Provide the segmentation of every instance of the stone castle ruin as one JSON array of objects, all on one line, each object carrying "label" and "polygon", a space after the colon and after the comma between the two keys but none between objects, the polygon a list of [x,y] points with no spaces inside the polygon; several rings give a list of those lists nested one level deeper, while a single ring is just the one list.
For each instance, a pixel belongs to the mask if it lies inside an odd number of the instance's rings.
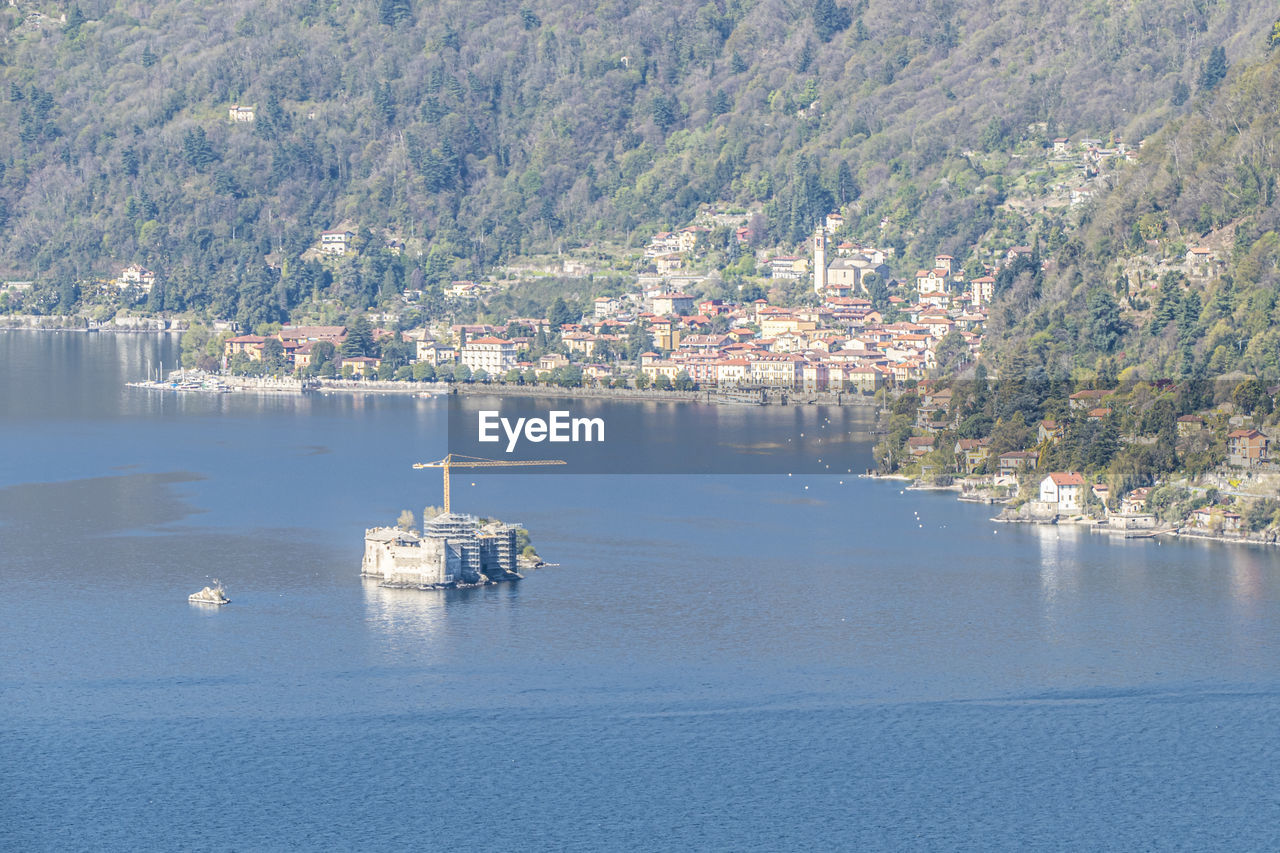
[{"label": "stone castle ruin", "polygon": [[381,580],[381,585],[397,587],[440,588],[480,585],[521,578],[517,570],[517,527],[493,521],[483,523],[475,516],[444,512],[429,521],[423,534],[396,527],[379,527],[366,530],[362,575]]}]

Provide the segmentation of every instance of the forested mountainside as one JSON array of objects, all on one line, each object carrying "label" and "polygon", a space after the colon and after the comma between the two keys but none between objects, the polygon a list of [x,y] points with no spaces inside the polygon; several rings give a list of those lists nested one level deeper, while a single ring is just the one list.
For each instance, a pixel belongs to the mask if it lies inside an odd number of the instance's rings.
[{"label": "forested mountainside", "polygon": [[[997,155],[981,164],[961,152],[1002,152],[1027,135],[1120,134],[1134,142],[1176,117],[1189,129],[1204,118],[1188,111],[1219,69],[1258,57],[1275,12],[1271,2],[1128,0],[1092,4],[965,0],[730,0],[662,2],[551,0],[360,0],[356,2],[15,2],[0,13],[0,272],[59,283],[65,300],[79,281],[134,261],[158,270],[164,283],[152,303],[170,309],[202,308],[252,321],[278,319],[317,287],[315,266],[297,262],[325,228],[349,227],[362,238],[361,261],[332,285],[346,302],[369,304],[383,290],[480,272],[516,253],[598,241],[641,243],[653,228],[683,224],[700,202],[764,203],[772,239],[798,239],[829,209],[849,202],[855,232],[871,230],[910,257],[966,247],[991,226],[1002,198]],[[254,106],[254,121],[230,121],[234,104]],[[408,246],[400,257],[377,250],[387,242]]]},{"label": "forested mountainside", "polygon": [[1044,271],[1006,277],[1008,292],[987,326],[993,351],[1003,352],[1016,373],[1040,364],[1059,374],[1118,376],[1128,367],[1148,378],[1212,378],[1235,370],[1280,380],[1280,116],[1280,25],[1279,21],[1256,36],[1271,54],[1262,61],[1233,70],[1221,85],[1190,100],[1191,108],[1148,139],[1138,163],[1120,175],[1115,189],[1096,200],[1082,227],[1054,249]]}]

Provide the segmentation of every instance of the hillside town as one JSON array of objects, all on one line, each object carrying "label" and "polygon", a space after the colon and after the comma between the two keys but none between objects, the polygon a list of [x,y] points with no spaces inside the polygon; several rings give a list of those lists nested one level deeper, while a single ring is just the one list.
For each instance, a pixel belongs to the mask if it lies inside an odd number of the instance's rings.
[{"label": "hillside town", "polygon": [[[521,383],[549,381],[565,384],[667,388],[774,388],[821,392],[873,392],[925,378],[938,367],[959,368],[975,359],[999,267],[983,268],[984,275],[967,277],[949,254],[937,254],[932,265],[904,281],[891,275],[892,249],[831,239],[841,218],[834,214],[812,234],[807,257],[776,255],[766,261],[771,283],[803,285],[804,299],[786,300],[763,295],[738,300],[695,296],[704,277],[678,273],[680,259],[697,256],[705,226],[655,234],[645,252],[664,273],[639,274],[634,292],[596,297],[582,316],[514,317],[503,323],[453,323],[447,327],[391,328],[371,325],[352,338],[347,326],[286,326],[262,333],[223,336],[215,356],[220,369],[231,372],[401,380],[426,379]],[[477,299],[494,286],[460,281],[448,289],[456,299]],[[1031,258],[1032,247],[1011,248],[1001,265]]]}]

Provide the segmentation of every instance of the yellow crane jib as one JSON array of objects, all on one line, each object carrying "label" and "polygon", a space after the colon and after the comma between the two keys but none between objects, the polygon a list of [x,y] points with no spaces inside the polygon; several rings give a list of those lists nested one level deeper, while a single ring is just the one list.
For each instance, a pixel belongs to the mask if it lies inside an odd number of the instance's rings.
[{"label": "yellow crane jib", "polygon": [[568,464],[563,460],[556,459],[542,460],[495,460],[450,453],[441,460],[413,464],[413,469],[440,468],[443,472],[443,508],[445,513],[450,513],[450,468],[476,468],[563,465]]}]

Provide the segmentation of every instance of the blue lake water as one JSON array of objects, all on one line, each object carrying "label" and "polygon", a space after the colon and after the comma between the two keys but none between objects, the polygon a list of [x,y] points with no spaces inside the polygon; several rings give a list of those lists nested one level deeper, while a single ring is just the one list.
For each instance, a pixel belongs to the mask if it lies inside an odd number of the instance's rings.
[{"label": "blue lake water", "polygon": [[[409,466],[444,454],[444,401],[396,397],[183,397],[122,387],[177,354],[174,339],[0,331],[0,849],[451,849],[484,850],[1277,849],[1280,845],[1280,555],[1272,550],[1173,542],[1114,543],[1083,531],[992,525],[989,508],[839,475],[454,475],[457,508],[526,523],[545,559],[560,563],[513,585],[450,593],[384,590],[358,578],[363,529],[439,501],[439,474]],[[854,471],[871,463],[865,412],[749,408],[749,416],[706,413],[720,428],[681,436],[686,443],[783,442],[801,429],[840,432],[839,460]],[[632,420],[637,434],[671,419],[665,408],[603,404],[610,421]],[[185,602],[210,576],[224,579],[234,603],[212,612]]]}]

